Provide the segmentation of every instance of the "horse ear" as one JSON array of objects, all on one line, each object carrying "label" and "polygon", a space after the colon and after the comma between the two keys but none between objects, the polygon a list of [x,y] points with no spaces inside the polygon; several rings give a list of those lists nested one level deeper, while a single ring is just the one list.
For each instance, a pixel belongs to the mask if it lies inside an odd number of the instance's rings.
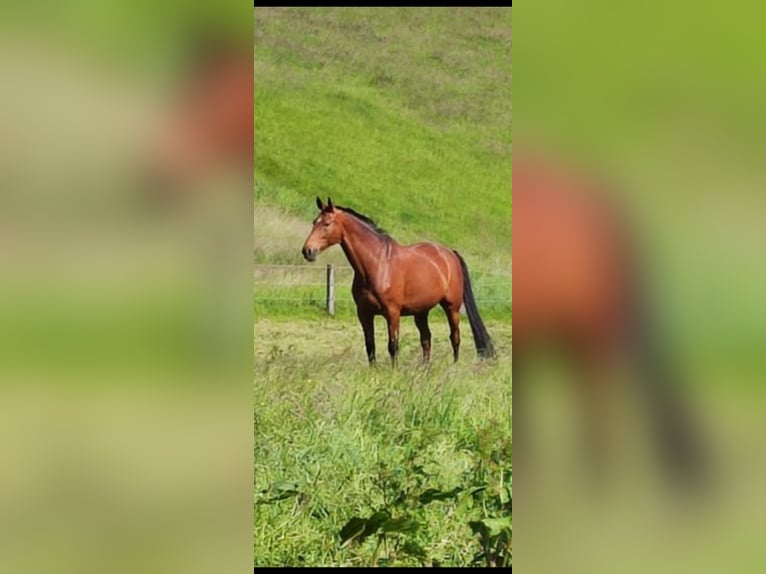
[{"label": "horse ear", "polygon": [[332,201],[330,197],[328,195],[328,200],[327,207],[331,210],[335,209]]},{"label": "horse ear", "polygon": [[316,198],[316,204],[319,210],[322,211],[323,211],[325,206],[324,205],[320,197],[318,195]]}]

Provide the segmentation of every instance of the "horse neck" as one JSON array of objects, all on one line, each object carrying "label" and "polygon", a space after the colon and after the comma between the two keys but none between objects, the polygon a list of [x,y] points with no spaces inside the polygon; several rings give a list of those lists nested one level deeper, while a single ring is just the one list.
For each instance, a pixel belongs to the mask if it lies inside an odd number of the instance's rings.
[{"label": "horse neck", "polygon": [[392,240],[384,237],[372,229],[365,223],[358,220],[352,216],[345,216],[343,221],[344,231],[341,246],[352,268],[367,281],[374,274],[383,258],[383,253],[389,246]]}]

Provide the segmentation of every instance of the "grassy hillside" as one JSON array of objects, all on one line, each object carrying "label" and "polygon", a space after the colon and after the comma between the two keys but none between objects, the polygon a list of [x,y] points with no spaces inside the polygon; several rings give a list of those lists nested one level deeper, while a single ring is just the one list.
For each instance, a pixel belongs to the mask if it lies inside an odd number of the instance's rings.
[{"label": "grassy hillside", "polygon": [[[375,219],[402,243],[426,238],[444,242],[481,261],[482,266],[511,268],[511,9],[265,9],[255,9],[255,203],[280,208],[305,220],[306,234],[315,211],[314,195],[331,196],[336,203],[351,206]],[[285,262],[299,262],[299,247],[280,259]],[[256,243],[256,259],[270,256]]]}]

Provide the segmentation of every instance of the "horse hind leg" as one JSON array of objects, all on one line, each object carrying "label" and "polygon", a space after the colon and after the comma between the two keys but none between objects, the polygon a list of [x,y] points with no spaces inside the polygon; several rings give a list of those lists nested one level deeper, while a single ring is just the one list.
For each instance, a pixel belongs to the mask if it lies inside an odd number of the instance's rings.
[{"label": "horse hind leg", "polygon": [[428,311],[414,316],[415,323],[419,331],[424,363],[428,363],[430,359],[431,345],[431,332],[428,325]]},{"label": "horse hind leg", "polygon": [[393,368],[397,368],[399,330],[400,318],[400,313],[398,310],[393,312],[388,312],[386,317],[388,324],[388,330],[389,336],[388,349],[391,359]]}]

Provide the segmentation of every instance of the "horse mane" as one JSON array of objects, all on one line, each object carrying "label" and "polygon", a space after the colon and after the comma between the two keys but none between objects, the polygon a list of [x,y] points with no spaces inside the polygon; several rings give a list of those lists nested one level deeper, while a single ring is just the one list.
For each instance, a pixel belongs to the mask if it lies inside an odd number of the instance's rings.
[{"label": "horse mane", "polygon": [[388,232],[379,226],[376,222],[367,216],[360,213],[351,208],[336,205],[335,208],[340,210],[353,216],[367,224],[372,227],[373,230],[387,238],[391,238]]}]

